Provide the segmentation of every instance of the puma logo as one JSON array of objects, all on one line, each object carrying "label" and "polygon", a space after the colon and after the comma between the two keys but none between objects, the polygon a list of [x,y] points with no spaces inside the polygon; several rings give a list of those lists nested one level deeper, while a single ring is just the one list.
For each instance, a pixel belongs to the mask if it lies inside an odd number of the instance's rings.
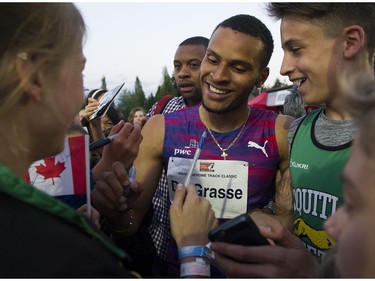
[{"label": "puma logo", "polygon": [[251,147],[261,150],[268,159],[268,155],[265,149],[265,147],[268,142],[268,140],[266,140],[263,146],[263,147],[256,143],[252,141],[249,141],[248,143],[248,147]]}]

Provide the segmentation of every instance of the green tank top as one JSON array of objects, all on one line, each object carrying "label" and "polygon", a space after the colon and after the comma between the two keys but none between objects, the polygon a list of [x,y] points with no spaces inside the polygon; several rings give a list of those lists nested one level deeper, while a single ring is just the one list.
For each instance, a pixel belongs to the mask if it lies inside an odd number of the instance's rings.
[{"label": "green tank top", "polygon": [[333,247],[335,242],[323,229],[323,225],[326,219],[334,213],[342,202],[343,198],[343,191],[340,176],[349,157],[351,149],[351,142],[344,145],[334,147],[324,146],[316,141],[314,129],[321,110],[317,110],[305,117],[298,127],[291,145],[290,160],[290,169],[293,193],[294,195],[294,234],[298,236],[306,245],[309,251],[318,257],[324,257],[327,251]]}]

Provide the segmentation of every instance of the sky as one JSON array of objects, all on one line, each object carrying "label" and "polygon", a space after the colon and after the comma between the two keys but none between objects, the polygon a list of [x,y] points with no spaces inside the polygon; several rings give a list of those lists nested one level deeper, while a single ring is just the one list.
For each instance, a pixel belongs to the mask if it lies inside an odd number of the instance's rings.
[{"label": "sky", "polygon": [[263,21],[273,34],[275,49],[269,65],[270,69],[270,74],[264,86],[272,86],[277,78],[282,82],[289,84],[289,79],[279,74],[283,53],[281,47],[279,29],[280,21],[276,21],[267,15],[264,2],[104,2],[75,2],[84,17],[88,30],[84,50],[87,61],[84,73],[85,88],[90,89],[100,88],[102,76],[106,78],[107,88],[110,89],[124,82],[127,89],[133,90],[136,77],[140,79],[146,97],[153,93],[155,94],[161,81],[163,68],[166,67],[170,76],[173,72],[173,60],[175,52],[179,44],[188,37],[197,36],[203,36],[210,38],[212,32],[217,24],[230,17],[239,14],[250,14]]}]

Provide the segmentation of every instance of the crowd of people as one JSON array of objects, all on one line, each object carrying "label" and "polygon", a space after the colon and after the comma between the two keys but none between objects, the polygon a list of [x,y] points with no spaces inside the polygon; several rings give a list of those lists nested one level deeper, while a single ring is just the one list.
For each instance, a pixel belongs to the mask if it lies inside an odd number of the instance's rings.
[{"label": "crowd of people", "polygon": [[[373,248],[375,192],[374,186],[375,154],[371,141],[375,131],[375,82],[373,64],[375,47],[374,28],[375,3],[290,3],[278,2],[265,4],[269,16],[279,20],[283,54],[280,72],[295,84],[287,98],[283,114],[248,106],[248,98],[253,89],[262,87],[269,74],[268,64],[274,49],[273,36],[265,24],[251,14],[241,14],[225,19],[215,27],[209,39],[201,36],[190,37],[179,44],[174,55],[174,79],[180,95],[163,97],[147,113],[142,106],[133,108],[127,120],[111,105],[102,117],[90,119],[106,90],[94,89],[84,98],[82,72],[86,62],[81,48],[87,31],[84,20],[73,3],[0,3],[2,41],[0,63],[1,133],[3,144],[0,149],[0,210],[1,234],[0,277],[92,277],[159,278],[342,277],[375,277]],[[48,195],[23,181],[32,162],[60,153],[67,135],[89,135],[91,143],[114,135],[109,144],[90,152],[91,202],[78,207]],[[208,234],[212,228],[245,213],[252,218],[270,245],[251,246],[209,241]],[[320,105],[315,111],[306,112],[305,105]]]}]

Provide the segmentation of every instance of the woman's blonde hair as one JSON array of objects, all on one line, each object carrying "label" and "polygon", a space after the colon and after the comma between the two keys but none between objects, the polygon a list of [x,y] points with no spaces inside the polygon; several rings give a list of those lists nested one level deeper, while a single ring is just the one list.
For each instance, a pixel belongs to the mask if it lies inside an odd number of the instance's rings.
[{"label": "woman's blonde hair", "polygon": [[17,74],[16,63],[18,59],[33,61],[33,70],[28,79],[32,79],[37,73],[41,71],[48,74],[57,73],[64,59],[68,56],[82,48],[82,42],[86,32],[85,23],[80,13],[72,3],[0,3],[0,73],[1,80],[0,85],[0,115],[5,114],[21,101],[23,94],[24,85]]}]

